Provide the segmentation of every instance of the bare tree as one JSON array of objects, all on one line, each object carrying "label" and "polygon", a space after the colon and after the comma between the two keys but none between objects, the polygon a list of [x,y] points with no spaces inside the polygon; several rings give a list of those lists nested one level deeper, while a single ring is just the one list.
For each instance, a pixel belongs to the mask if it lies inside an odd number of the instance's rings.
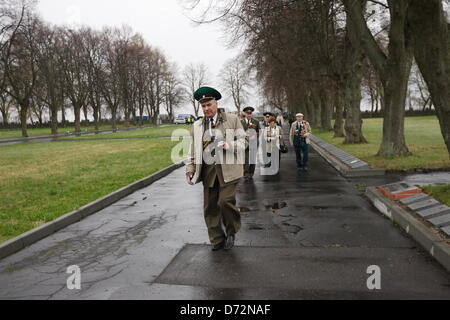
[{"label": "bare tree", "polygon": [[102,93],[112,117],[112,126],[113,130],[117,130],[117,113],[122,97],[122,91],[117,63],[120,48],[117,38],[118,30],[109,29],[105,29],[102,35],[102,43],[103,56],[105,60],[105,71],[104,73],[105,81],[102,81]]},{"label": "bare tree", "polygon": [[183,83],[186,89],[189,100],[192,104],[196,118],[199,116],[199,112],[200,106],[194,98],[194,94],[196,90],[205,85],[207,80],[208,75],[208,71],[207,66],[201,63],[196,65],[194,64],[190,64],[186,66],[183,75]]},{"label": "bare tree", "polygon": [[3,125],[6,127],[8,124],[11,110],[12,110],[13,105],[13,101],[9,95],[5,92],[1,93],[0,94],[0,111],[2,118]]},{"label": "bare tree", "polygon": [[15,37],[10,39],[9,52],[5,56],[6,61],[3,62],[7,83],[6,90],[9,95],[16,101],[20,117],[23,137],[28,137],[27,126],[27,122],[29,113],[29,109],[32,102],[32,97],[36,82],[38,71],[36,37],[36,29],[41,22],[34,16],[32,12],[26,11],[21,24],[17,30]]},{"label": "bare tree", "polygon": [[169,70],[164,79],[163,89],[164,101],[164,106],[167,113],[169,117],[170,121],[173,121],[175,117],[174,111],[176,107],[177,107],[182,103],[185,98],[184,94],[185,92],[180,82],[177,78],[178,71],[178,67],[173,63],[169,68]]},{"label": "bare tree", "polygon": [[446,16],[443,5],[443,1],[439,0],[413,0],[409,9],[408,20],[415,58],[429,89],[440,123],[442,134],[450,155],[450,25],[448,16]]},{"label": "bare tree", "polygon": [[45,106],[50,111],[51,133],[58,134],[58,113],[64,102],[65,97],[64,92],[64,77],[62,59],[62,33],[61,29],[55,28],[42,24],[38,31],[39,38],[37,43],[38,49],[38,61],[39,69],[37,85],[34,93],[36,105]]},{"label": "bare tree", "polygon": [[88,96],[88,100],[93,112],[95,130],[99,132],[99,123],[101,119],[101,110],[104,100],[102,93],[102,83],[107,79],[104,79],[105,69],[105,62],[103,58],[100,42],[102,41],[99,31],[89,30],[86,35],[86,45],[88,53],[88,58],[89,62],[87,66]]},{"label": "bare tree", "polygon": [[360,42],[371,62],[379,75],[384,89],[385,103],[383,133],[383,137],[378,156],[408,155],[409,151],[407,147],[404,132],[404,122],[407,91],[413,56],[411,44],[408,40],[405,32],[406,28],[409,0],[388,0],[389,9],[391,18],[389,37],[388,54],[382,49],[369,29],[366,21],[364,17],[364,6],[361,6],[361,1],[348,0],[344,0],[349,24],[356,34],[353,39],[353,43]]},{"label": "bare tree", "polygon": [[88,89],[89,83],[86,69],[89,64],[89,60],[87,52],[86,39],[86,29],[76,30],[69,29],[64,32],[64,41],[62,53],[62,60],[64,64],[64,69],[65,89],[67,96],[71,103],[74,111],[75,119],[75,133],[81,133],[81,110],[87,105]]},{"label": "bare tree", "polygon": [[222,83],[227,92],[233,99],[234,104],[239,114],[244,106],[246,102],[249,95],[248,91],[251,87],[251,81],[250,72],[245,64],[244,57],[237,57],[226,62],[219,76],[222,78]]},{"label": "bare tree", "polygon": [[160,114],[161,109],[160,109],[164,99],[163,84],[168,71],[168,65],[166,59],[160,50],[154,49],[148,60],[149,66],[149,87],[147,100],[148,112],[152,120],[152,123],[156,124]]}]

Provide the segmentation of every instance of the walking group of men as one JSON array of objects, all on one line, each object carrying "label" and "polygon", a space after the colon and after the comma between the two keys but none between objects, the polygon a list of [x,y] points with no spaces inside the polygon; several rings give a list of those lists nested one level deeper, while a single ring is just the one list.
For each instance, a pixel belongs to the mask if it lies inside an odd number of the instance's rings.
[{"label": "walking group of men", "polygon": [[[202,87],[196,91],[194,97],[202,106],[204,117],[193,124],[191,147],[186,165],[186,177],[188,185],[192,185],[202,182],[204,189],[204,216],[208,231],[210,241],[213,246],[213,251],[230,250],[234,247],[236,234],[240,231],[241,225],[240,211],[236,205],[236,187],[243,176],[247,182],[253,178],[256,168],[258,149],[262,147],[266,154],[264,168],[270,168],[277,160],[279,171],[280,158],[274,160],[274,155],[288,152],[283,137],[283,123],[277,124],[277,117],[271,112],[264,113],[265,119],[262,124],[252,116],[256,109],[249,107],[244,109],[244,117],[226,113],[218,108],[218,102],[223,96],[216,90],[209,87]],[[293,123],[290,132],[290,144],[295,147],[297,158],[297,167],[301,170],[307,170],[311,128],[302,115],[298,113],[297,121]],[[234,133],[231,139],[226,135],[230,132]],[[241,155],[245,149],[245,160]]]}]

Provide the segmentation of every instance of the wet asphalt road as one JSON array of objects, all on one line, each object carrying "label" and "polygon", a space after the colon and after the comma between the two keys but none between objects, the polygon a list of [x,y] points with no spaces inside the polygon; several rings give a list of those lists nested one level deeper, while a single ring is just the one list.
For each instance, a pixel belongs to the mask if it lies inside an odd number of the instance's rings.
[{"label": "wet asphalt road", "polygon": [[[450,299],[450,275],[413,241],[374,209],[360,194],[358,186],[372,182],[345,180],[316,153],[311,155],[311,173],[296,173],[293,151],[283,157],[281,174],[274,177],[256,177],[253,183],[240,183],[238,194],[238,204],[242,211],[243,227],[238,236],[236,248],[230,252],[211,253],[202,214],[202,185],[188,187],[184,181],[184,168],[90,217],[59,232],[12,256],[0,261],[0,299],[382,299]],[[378,264],[382,272],[382,290],[369,292],[366,283],[368,276],[367,267]],[[67,266],[78,265],[81,269],[82,290],[67,290]],[[382,178],[390,181],[398,177]]]}]

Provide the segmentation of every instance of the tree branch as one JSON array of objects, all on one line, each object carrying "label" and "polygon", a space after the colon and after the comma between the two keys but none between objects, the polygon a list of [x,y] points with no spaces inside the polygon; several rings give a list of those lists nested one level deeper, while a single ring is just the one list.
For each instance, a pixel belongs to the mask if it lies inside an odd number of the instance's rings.
[{"label": "tree branch", "polygon": [[361,4],[360,0],[344,0],[344,4],[346,9],[347,15],[347,19],[348,27],[353,28],[356,36],[351,38],[352,42],[360,41],[375,68],[376,68],[380,75],[384,75],[385,66],[387,59],[387,57],[378,44],[375,39],[367,25],[365,18],[364,20],[363,8]]}]

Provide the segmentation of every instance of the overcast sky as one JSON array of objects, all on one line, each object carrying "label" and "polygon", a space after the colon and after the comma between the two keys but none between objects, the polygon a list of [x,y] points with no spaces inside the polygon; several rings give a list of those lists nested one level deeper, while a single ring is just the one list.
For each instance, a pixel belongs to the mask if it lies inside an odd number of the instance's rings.
[{"label": "overcast sky", "polygon": [[205,63],[211,72],[211,78],[208,84],[217,87],[218,75],[224,63],[238,54],[240,49],[227,49],[219,23],[197,26],[186,17],[187,13],[181,4],[183,0],[39,0],[39,10],[41,15],[45,20],[55,24],[83,24],[98,28],[105,26],[120,26],[125,23],[130,26],[137,32],[142,34],[149,44],[159,47],[171,61],[176,62],[181,68],[190,63]]}]

